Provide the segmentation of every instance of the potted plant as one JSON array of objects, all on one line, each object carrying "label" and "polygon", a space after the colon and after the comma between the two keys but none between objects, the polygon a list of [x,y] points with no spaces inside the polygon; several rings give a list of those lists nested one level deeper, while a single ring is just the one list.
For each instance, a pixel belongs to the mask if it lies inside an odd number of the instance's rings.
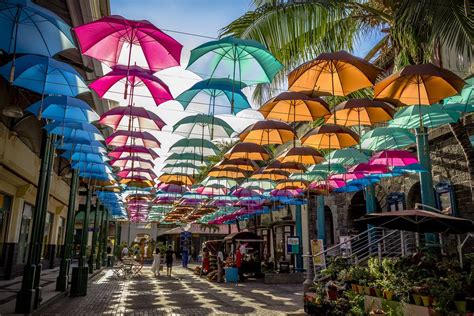
[{"label": "potted plant", "polygon": [[338,298],[338,287],[336,283],[332,281],[329,281],[326,285],[327,298],[330,300],[337,300]]},{"label": "potted plant", "polygon": [[421,297],[421,294],[427,292],[427,288],[426,290],[422,285],[416,285],[412,287],[411,292],[412,297],[415,304],[415,305],[422,306],[423,304]]}]

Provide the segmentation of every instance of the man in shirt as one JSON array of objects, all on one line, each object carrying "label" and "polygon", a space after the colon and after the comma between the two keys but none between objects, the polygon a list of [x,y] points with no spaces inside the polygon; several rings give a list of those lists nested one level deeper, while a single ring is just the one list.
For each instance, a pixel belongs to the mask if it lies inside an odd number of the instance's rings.
[{"label": "man in shirt", "polygon": [[173,259],[174,255],[174,251],[172,250],[172,246],[169,246],[165,253],[165,259],[167,270],[167,276],[171,276],[172,271]]}]

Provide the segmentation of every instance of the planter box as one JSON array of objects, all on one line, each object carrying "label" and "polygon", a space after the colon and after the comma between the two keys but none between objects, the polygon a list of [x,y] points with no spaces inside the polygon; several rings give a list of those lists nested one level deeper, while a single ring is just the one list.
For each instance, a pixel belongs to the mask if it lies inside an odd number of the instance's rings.
[{"label": "planter box", "polygon": [[373,306],[373,308],[382,309],[386,311],[390,308],[396,311],[396,315],[413,316],[413,315],[422,316],[429,316],[433,315],[433,310],[427,307],[414,305],[415,304],[408,304],[395,301],[389,301],[385,299],[372,296],[367,296],[366,294],[364,304],[366,312],[370,312],[370,310]]}]

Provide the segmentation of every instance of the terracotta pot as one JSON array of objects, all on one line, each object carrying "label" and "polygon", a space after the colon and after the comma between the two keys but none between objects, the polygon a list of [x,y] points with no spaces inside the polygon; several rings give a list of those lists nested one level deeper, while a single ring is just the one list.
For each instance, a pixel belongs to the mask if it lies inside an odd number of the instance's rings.
[{"label": "terracotta pot", "polygon": [[424,296],[422,295],[421,297],[423,305],[423,306],[428,307],[431,305],[432,298],[429,296]]},{"label": "terracotta pot", "polygon": [[332,290],[328,289],[327,292],[327,296],[329,300],[337,300],[338,298],[338,291],[336,290]]},{"label": "terracotta pot", "polygon": [[353,292],[358,293],[358,291],[357,284],[353,283],[351,284],[351,288]]},{"label": "terracotta pot", "polygon": [[418,294],[412,294],[413,299],[415,304],[419,306],[421,306],[423,303],[420,295]]},{"label": "terracotta pot", "polygon": [[370,296],[375,296],[373,297],[377,296],[376,293],[376,289],[374,287],[370,287]]},{"label": "terracotta pot", "polygon": [[358,289],[357,293],[360,294],[364,294],[364,289],[362,285],[357,285],[357,289]]},{"label": "terracotta pot", "polygon": [[375,292],[377,297],[382,298],[383,296],[383,291],[379,288],[375,288]]},{"label": "terracotta pot", "polygon": [[391,290],[384,290],[384,295],[386,299],[391,301],[393,300],[394,292]]},{"label": "terracotta pot", "polygon": [[466,312],[466,308],[467,302],[465,301],[454,301],[455,306],[458,313],[464,313]]},{"label": "terracotta pot", "polygon": [[364,294],[368,296],[369,296],[371,295],[370,288],[369,286],[365,286],[363,287],[364,289]]}]

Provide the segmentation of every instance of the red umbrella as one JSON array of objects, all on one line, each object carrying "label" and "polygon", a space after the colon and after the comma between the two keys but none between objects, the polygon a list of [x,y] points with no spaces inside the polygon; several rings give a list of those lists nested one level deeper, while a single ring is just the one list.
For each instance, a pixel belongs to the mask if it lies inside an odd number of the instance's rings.
[{"label": "red umbrella", "polygon": [[136,167],[138,168],[128,169],[124,169],[117,173],[118,176],[122,178],[127,178],[131,176],[141,176],[146,178],[149,180],[151,180],[157,177],[157,176],[153,170],[151,169]]},{"label": "red umbrella", "polygon": [[160,130],[166,125],[161,119],[161,118],[152,112],[140,107],[125,106],[127,107],[116,107],[102,114],[99,121],[100,124],[107,125],[115,130],[120,127],[123,129],[127,128],[130,129],[131,127],[140,129],[149,129]]},{"label": "red umbrella", "polygon": [[115,167],[128,168],[132,168],[132,164],[134,168],[143,168],[150,169],[154,167],[154,163],[150,160],[134,156],[127,156],[116,159],[115,159],[110,162],[110,165]]},{"label": "red umbrella", "polygon": [[141,158],[153,160],[159,157],[154,151],[146,147],[142,146],[124,145],[126,146],[121,146],[117,147],[108,154],[110,157],[117,158],[122,158],[129,154],[135,157],[139,157]]},{"label": "red umbrella", "polygon": [[148,132],[132,131],[119,130],[115,132],[105,139],[107,145],[116,146],[124,146],[128,144],[133,143],[136,145],[143,146],[150,148],[160,148],[160,143],[153,135]]}]

